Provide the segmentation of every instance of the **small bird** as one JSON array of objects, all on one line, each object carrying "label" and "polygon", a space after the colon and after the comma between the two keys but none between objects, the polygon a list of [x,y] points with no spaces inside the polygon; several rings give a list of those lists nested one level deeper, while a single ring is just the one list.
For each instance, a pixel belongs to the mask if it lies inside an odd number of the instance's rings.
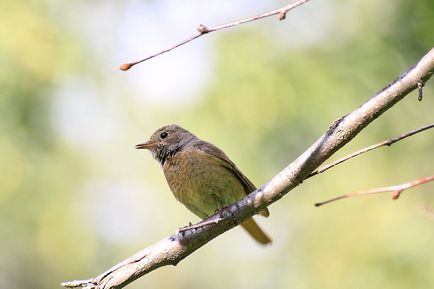
[{"label": "small bird", "polygon": [[[161,164],[167,182],[176,199],[186,206],[189,210],[199,217],[204,219],[212,215],[220,209],[241,199],[256,189],[252,183],[236,166],[223,151],[213,145],[198,138],[187,130],[173,124],[162,127],[155,131],[147,142],[136,145],[136,149],[148,149],[156,160]],[[272,241],[261,229],[251,217],[240,225],[258,242],[262,244],[268,244]],[[263,209],[258,213],[263,216],[268,217],[269,213],[268,209]]]}]

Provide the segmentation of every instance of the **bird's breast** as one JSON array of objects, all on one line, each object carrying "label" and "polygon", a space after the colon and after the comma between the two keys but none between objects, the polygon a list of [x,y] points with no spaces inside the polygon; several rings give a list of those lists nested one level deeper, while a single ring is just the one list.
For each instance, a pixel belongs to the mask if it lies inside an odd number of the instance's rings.
[{"label": "bird's breast", "polygon": [[177,200],[181,202],[197,215],[203,217],[211,215],[216,210],[241,198],[245,195],[243,187],[241,183],[233,173],[225,167],[223,161],[214,156],[194,148],[178,152],[164,163],[163,168],[166,179],[172,192]]}]

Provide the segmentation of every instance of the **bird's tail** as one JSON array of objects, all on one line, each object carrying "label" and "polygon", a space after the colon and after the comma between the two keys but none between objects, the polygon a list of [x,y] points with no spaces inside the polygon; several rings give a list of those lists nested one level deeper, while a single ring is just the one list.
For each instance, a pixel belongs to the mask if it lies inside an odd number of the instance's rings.
[{"label": "bird's tail", "polygon": [[266,235],[258,225],[253,219],[254,218],[251,218],[240,224],[257,242],[258,242],[265,245],[265,244],[269,244],[272,242],[270,238]]}]

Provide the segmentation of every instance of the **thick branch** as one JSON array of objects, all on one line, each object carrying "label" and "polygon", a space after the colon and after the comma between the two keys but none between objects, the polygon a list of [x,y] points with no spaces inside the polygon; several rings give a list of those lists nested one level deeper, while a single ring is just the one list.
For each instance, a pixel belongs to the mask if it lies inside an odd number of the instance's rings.
[{"label": "thick branch", "polygon": [[311,172],[352,139],[366,126],[399,101],[410,92],[418,87],[418,83],[424,83],[430,78],[434,71],[434,49],[430,50],[412,69],[402,75],[355,110],[335,121],[325,134],[319,138],[316,142],[294,161],[267,183],[241,200],[233,204],[221,213],[215,215],[204,221],[207,225],[197,226],[173,235],[141,251],[98,276],[89,280],[66,282],[61,285],[71,288],[76,287],[99,289],[121,288],[136,279],[162,266],[169,265],[175,265],[189,255],[219,235],[246,220],[279,199],[302,182]]},{"label": "thick branch", "polygon": [[400,135],[391,139],[386,140],[382,142],[366,147],[350,154],[338,160],[327,165],[321,167],[316,170],[309,175],[308,178],[313,176],[324,172],[331,168],[344,162],[350,159],[375,149],[385,146],[390,146],[399,141],[416,134],[429,129],[434,128],[434,124],[430,124]]},{"label": "thick branch", "polygon": [[336,201],[343,199],[348,198],[363,196],[381,193],[391,192],[392,196],[393,201],[394,200],[398,199],[400,195],[403,191],[429,182],[434,181],[434,175],[414,180],[398,185],[391,186],[371,189],[370,190],[358,191],[353,192],[343,195],[321,202],[315,203],[315,206],[320,206]]},{"label": "thick branch", "polygon": [[277,15],[279,20],[283,20],[286,18],[286,14],[291,10],[309,1],[310,0],[297,0],[292,3],[280,8],[254,16],[236,21],[231,22],[219,25],[213,26],[208,27],[204,25],[199,25],[197,29],[197,33],[182,41],[172,46],[157,52],[141,60],[129,63],[125,63],[120,65],[119,69],[124,71],[128,70],[133,66],[168,52],[178,47],[188,43],[204,35],[205,34],[236,26],[268,17],[272,16]]}]

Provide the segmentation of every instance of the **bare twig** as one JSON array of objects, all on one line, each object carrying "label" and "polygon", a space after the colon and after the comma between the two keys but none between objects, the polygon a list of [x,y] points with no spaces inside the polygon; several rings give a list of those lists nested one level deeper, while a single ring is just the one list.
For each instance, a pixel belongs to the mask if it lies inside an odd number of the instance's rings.
[{"label": "bare twig", "polygon": [[[207,226],[201,226],[173,235],[158,242],[128,258],[96,277],[88,280],[65,282],[61,285],[71,288],[79,287],[89,289],[108,289],[121,288],[138,278],[160,267],[168,265],[175,265],[204,245],[226,231],[231,229],[256,214],[260,211],[278,200],[301,183],[315,169],[351,140],[370,123],[402,99],[409,93],[417,88],[417,83],[422,80],[425,84],[434,72],[434,47],[412,68],[400,76],[386,87],[353,111],[334,122],[327,132],[323,135],[302,154],[267,183],[241,200],[229,206],[227,212],[218,213],[207,219]],[[219,221],[213,224],[209,220],[219,219]]]},{"label": "bare twig", "polygon": [[404,190],[433,181],[434,181],[434,175],[423,178],[418,179],[411,181],[398,185],[379,188],[375,188],[370,190],[359,191],[353,192],[343,195],[321,202],[315,203],[315,206],[320,206],[339,200],[347,198],[363,196],[375,194],[382,193],[390,192],[393,200],[398,199],[400,195]]},{"label": "bare twig", "polygon": [[291,10],[309,1],[310,0],[297,0],[292,3],[280,8],[271,11],[247,18],[215,26],[208,27],[204,25],[199,25],[197,29],[198,33],[168,48],[164,49],[149,56],[141,60],[133,62],[120,65],[119,69],[124,71],[128,70],[133,66],[140,63],[148,60],[165,53],[170,51],[178,47],[188,43],[200,37],[205,34],[213,32],[232,27],[246,23],[272,16],[277,15],[279,20],[283,20],[286,18],[286,14]]},{"label": "bare twig", "polygon": [[321,167],[316,170],[309,175],[308,178],[318,174],[322,173],[331,168],[359,155],[384,146],[390,146],[399,141],[418,133],[429,129],[434,128],[434,123],[433,123],[411,131],[398,136],[373,145],[367,147],[359,150],[346,156],[331,163]]}]

